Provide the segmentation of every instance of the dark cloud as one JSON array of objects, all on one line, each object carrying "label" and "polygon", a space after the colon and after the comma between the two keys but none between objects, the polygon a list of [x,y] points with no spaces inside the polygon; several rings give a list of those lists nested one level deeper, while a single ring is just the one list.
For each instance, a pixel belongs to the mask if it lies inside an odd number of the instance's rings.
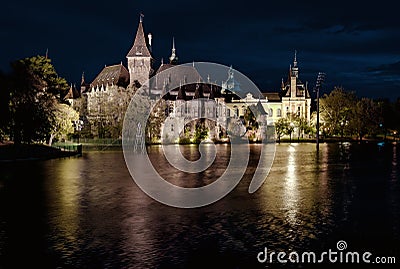
[{"label": "dark cloud", "polygon": [[394,63],[384,64],[380,65],[376,67],[371,67],[366,70],[374,74],[382,76],[398,76],[398,79],[400,79],[400,61],[398,61]]}]

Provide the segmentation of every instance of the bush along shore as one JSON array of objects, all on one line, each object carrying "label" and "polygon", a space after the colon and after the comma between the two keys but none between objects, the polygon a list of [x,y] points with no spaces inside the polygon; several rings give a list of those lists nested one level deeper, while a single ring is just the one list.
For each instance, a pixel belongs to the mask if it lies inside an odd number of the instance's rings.
[{"label": "bush along shore", "polygon": [[79,144],[73,148],[51,147],[46,145],[40,144],[14,144],[11,143],[7,144],[0,144],[0,162],[30,161],[33,160],[44,160],[48,159],[69,157],[76,156],[80,156],[82,153],[82,148]]}]

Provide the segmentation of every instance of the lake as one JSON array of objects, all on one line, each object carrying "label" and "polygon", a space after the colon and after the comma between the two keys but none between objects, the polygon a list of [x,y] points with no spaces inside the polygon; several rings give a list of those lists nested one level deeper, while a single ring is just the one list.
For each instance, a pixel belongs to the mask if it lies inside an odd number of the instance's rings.
[{"label": "lake", "polygon": [[[208,206],[192,209],[184,209],[167,206],[152,199],[142,192],[132,179],[126,166],[122,151],[93,151],[84,153],[83,157],[0,165],[0,268],[18,268],[28,266],[38,268],[210,268],[220,264],[218,268],[254,268],[279,267],[280,264],[261,264],[257,259],[257,254],[267,248],[272,251],[300,252],[309,251],[321,252],[337,248],[337,241],[344,240],[347,244],[347,250],[364,252],[369,251],[375,256],[400,257],[400,144],[390,144],[385,145],[348,143],[321,144],[319,152],[315,151],[315,144],[299,143],[277,145],[275,158],[270,174],[257,192],[249,195],[248,188],[257,164],[261,145],[250,144],[250,161],[244,176],[236,188],[224,198]],[[187,187],[199,186],[209,184],[224,172],[229,160],[229,145],[216,145],[218,152],[215,162],[208,170],[195,174],[182,173],[173,169],[163,157],[160,146],[152,146],[147,149],[151,160],[161,175],[174,184]],[[181,146],[181,151],[194,161],[199,156],[196,146]],[[310,267],[306,265],[286,264],[286,268]],[[388,263],[383,268],[391,268]]]}]

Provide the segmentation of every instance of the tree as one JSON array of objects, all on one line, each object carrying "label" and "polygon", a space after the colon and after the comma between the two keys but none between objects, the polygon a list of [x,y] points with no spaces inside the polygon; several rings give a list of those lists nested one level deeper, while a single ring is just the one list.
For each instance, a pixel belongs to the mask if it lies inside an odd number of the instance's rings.
[{"label": "tree", "polygon": [[68,90],[68,85],[65,79],[58,77],[54,67],[51,63],[51,60],[42,56],[36,56],[16,61],[12,63],[12,72],[10,78],[10,83],[8,86],[10,90],[10,100],[9,104],[10,118],[10,134],[16,144],[23,142],[41,141],[45,141],[52,131],[54,122],[56,108],[62,94]]},{"label": "tree", "polygon": [[286,118],[279,118],[275,123],[275,129],[278,140],[278,143],[280,143],[280,138],[286,133],[288,129],[290,124],[289,125],[289,120]]},{"label": "tree", "polygon": [[381,131],[385,134],[390,130],[396,130],[398,133],[400,130],[400,99],[394,102],[391,102],[387,99],[381,99],[377,101],[380,107],[381,107],[382,117],[382,122],[380,123]]},{"label": "tree", "polygon": [[378,104],[372,100],[367,98],[363,98],[358,100],[355,108],[352,112],[352,117],[350,123],[350,127],[353,128],[353,132],[357,135],[360,141],[362,141],[362,138],[366,135],[375,135],[379,130],[379,125],[382,120],[382,116],[381,110]]},{"label": "tree", "polygon": [[256,107],[255,105],[251,105],[245,110],[244,117],[245,124],[247,127],[247,129],[253,130],[258,129],[258,124],[257,119],[253,112],[254,111],[256,111]]},{"label": "tree", "polygon": [[74,133],[74,126],[73,122],[79,121],[79,114],[72,108],[68,105],[64,104],[57,104],[53,119],[52,128],[50,135],[49,142],[48,144],[51,146],[54,138],[60,139],[65,138],[69,134]]},{"label": "tree", "polygon": [[160,141],[161,139],[161,131],[163,124],[166,120],[166,116],[164,112],[167,108],[167,107],[166,103],[164,99],[162,99],[158,101],[158,102],[154,107],[148,118],[146,126],[146,139],[148,143],[156,143]]},{"label": "tree", "polygon": [[10,100],[10,89],[8,83],[9,85],[9,77],[0,71],[0,142],[2,142],[5,137],[9,132],[10,118],[9,104]]},{"label": "tree", "polygon": [[357,103],[356,97],[354,93],[344,91],[344,89],[339,87],[335,87],[333,91],[329,95],[325,94],[320,100],[320,113],[321,119],[326,129],[326,133],[329,135],[337,135],[342,133],[342,128],[347,128],[342,124],[349,121],[352,116],[352,112],[355,108]]}]

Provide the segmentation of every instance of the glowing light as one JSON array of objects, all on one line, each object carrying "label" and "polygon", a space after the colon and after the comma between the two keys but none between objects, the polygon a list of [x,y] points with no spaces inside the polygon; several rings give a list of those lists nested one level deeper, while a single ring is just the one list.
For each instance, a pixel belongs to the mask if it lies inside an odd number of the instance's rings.
[{"label": "glowing light", "polygon": [[298,207],[299,193],[297,187],[297,180],[296,170],[297,170],[295,154],[296,150],[296,145],[290,145],[288,149],[289,154],[288,158],[287,167],[286,180],[284,189],[285,201],[284,205],[286,213],[286,217],[289,223],[293,225],[296,225],[298,221],[297,217],[298,213]]}]

